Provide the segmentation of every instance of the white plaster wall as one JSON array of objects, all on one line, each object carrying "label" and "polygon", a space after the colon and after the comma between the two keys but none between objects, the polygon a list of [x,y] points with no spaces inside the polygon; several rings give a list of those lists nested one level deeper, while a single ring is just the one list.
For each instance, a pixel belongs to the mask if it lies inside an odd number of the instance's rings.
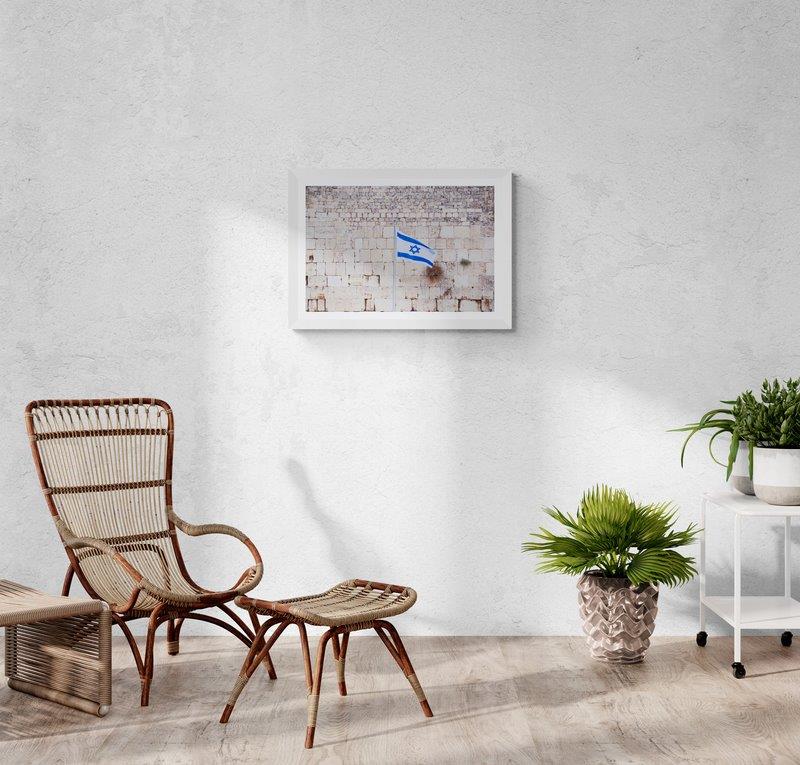
[{"label": "white plaster wall", "polygon": [[[193,521],[221,520],[244,528],[262,548],[268,570],[261,592],[277,597],[318,588],[352,575],[409,583],[420,591],[419,605],[402,622],[406,633],[577,633],[574,581],[536,574],[518,546],[550,502],[571,509],[584,488],[601,480],[628,487],[644,498],[675,498],[686,522],[698,518],[697,495],[720,480],[698,442],[682,472],[677,459],[679,436],[664,432],[765,376],[799,373],[800,189],[799,13],[793,2],[461,2],[187,2],[133,3],[77,2],[9,2],[2,5],[2,269],[0,273],[0,555],[0,574],[53,590],[62,577],[64,559],[38,489],[23,429],[22,408],[31,398],[147,394],[170,400],[177,416],[176,510]],[[301,333],[287,330],[287,169],[294,167],[505,167],[515,171],[515,330],[511,332]],[[190,556],[203,582],[223,584],[247,561],[227,540],[218,546],[191,542]],[[696,585],[663,596],[659,632],[694,633]],[[749,535],[751,563],[764,583],[779,585],[777,525]]]}]

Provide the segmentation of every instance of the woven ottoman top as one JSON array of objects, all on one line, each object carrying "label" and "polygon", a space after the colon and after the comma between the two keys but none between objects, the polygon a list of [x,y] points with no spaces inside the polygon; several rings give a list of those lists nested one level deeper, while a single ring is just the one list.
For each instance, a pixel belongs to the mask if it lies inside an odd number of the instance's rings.
[{"label": "woven ottoman top", "polygon": [[102,601],[91,599],[83,599],[50,595],[12,581],[0,579],[0,627],[94,613],[99,613],[109,607]]},{"label": "woven ottoman top", "polygon": [[392,617],[407,611],[415,602],[418,594],[411,588],[355,579],[343,582],[320,594],[304,596],[276,601],[270,601],[242,596],[237,597],[235,602],[241,607],[251,609],[260,614],[321,626],[342,626]]}]

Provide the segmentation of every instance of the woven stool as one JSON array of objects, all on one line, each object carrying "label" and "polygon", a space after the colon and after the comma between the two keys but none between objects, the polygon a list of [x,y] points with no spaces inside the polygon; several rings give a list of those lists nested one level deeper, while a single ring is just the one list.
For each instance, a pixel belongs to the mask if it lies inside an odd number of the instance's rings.
[{"label": "woven stool", "polygon": [[[236,604],[249,611],[255,625],[259,615],[269,617],[259,629],[240,671],[220,720],[222,724],[228,722],[239,695],[274,643],[289,624],[296,624],[299,630],[308,692],[308,721],[305,748],[313,747],[325,653],[328,642],[332,642],[339,692],[342,696],[346,696],[345,661],[350,633],[359,630],[374,629],[408,680],[418,699],[426,717],[433,717],[432,712],[403,644],[394,626],[384,619],[406,612],[416,601],[416,592],[410,588],[362,580],[348,580],[320,594],[276,601],[268,601],[241,596],[236,598]],[[320,638],[313,675],[305,624],[329,627]],[[263,641],[267,631],[273,626],[277,627],[268,640]]]},{"label": "woven stool", "polygon": [[0,579],[0,627],[5,627],[5,672],[12,689],[102,717],[109,711],[111,703],[111,613],[107,604],[102,601],[52,596],[15,582]]}]

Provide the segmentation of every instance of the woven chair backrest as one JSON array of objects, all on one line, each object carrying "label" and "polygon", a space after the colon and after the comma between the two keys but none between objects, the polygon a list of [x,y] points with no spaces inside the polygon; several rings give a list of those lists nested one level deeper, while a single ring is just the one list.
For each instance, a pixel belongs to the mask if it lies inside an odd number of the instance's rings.
[{"label": "woven chair backrest", "polygon": [[[183,563],[173,543],[174,530],[166,509],[171,502],[172,414],[167,404],[158,400],[121,399],[82,401],[37,401],[28,406],[28,430],[43,487],[51,511],[75,536],[98,538],[118,550],[147,578],[166,590],[174,588],[177,580],[182,580]],[[75,551],[81,572],[98,595],[109,602],[125,602],[132,590],[131,576],[108,557],[88,548]]]}]

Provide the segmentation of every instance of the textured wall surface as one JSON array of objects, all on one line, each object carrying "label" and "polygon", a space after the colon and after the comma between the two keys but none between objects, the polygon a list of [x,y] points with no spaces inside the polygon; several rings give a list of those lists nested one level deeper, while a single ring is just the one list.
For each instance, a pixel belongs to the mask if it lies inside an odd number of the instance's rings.
[{"label": "textured wall surface", "polygon": [[[221,520],[244,528],[264,552],[267,573],[260,591],[276,597],[318,588],[353,575],[412,584],[421,598],[401,626],[409,633],[563,633],[579,631],[574,580],[537,574],[518,548],[527,531],[542,522],[544,503],[572,509],[584,488],[599,480],[628,487],[641,498],[674,498],[685,522],[698,518],[698,495],[722,480],[700,443],[690,448],[685,470],[678,465],[679,435],[665,432],[766,376],[799,372],[800,196],[800,22],[793,2],[465,2],[454,8],[423,2],[174,2],[5,2],[1,8],[2,266],[0,270],[1,574],[52,589],[61,579],[64,558],[42,501],[24,435],[22,409],[31,397],[161,395],[176,410],[175,510],[194,522]],[[287,329],[287,169],[301,167],[508,168],[514,170],[515,330],[507,332],[292,332]],[[748,525],[747,582],[780,587],[780,523]],[[187,553],[204,584],[228,584],[247,560],[231,539],[214,544],[190,540]],[[657,633],[696,630],[696,583],[661,597]],[[727,544],[715,551],[717,580],[731,570]]]},{"label": "textured wall surface", "polygon": [[[494,189],[490,186],[314,186],[306,189],[306,279],[308,311],[408,311],[431,312],[494,311]],[[433,266],[396,257],[395,230],[426,244],[435,254],[417,246],[417,253],[433,260]]]}]

